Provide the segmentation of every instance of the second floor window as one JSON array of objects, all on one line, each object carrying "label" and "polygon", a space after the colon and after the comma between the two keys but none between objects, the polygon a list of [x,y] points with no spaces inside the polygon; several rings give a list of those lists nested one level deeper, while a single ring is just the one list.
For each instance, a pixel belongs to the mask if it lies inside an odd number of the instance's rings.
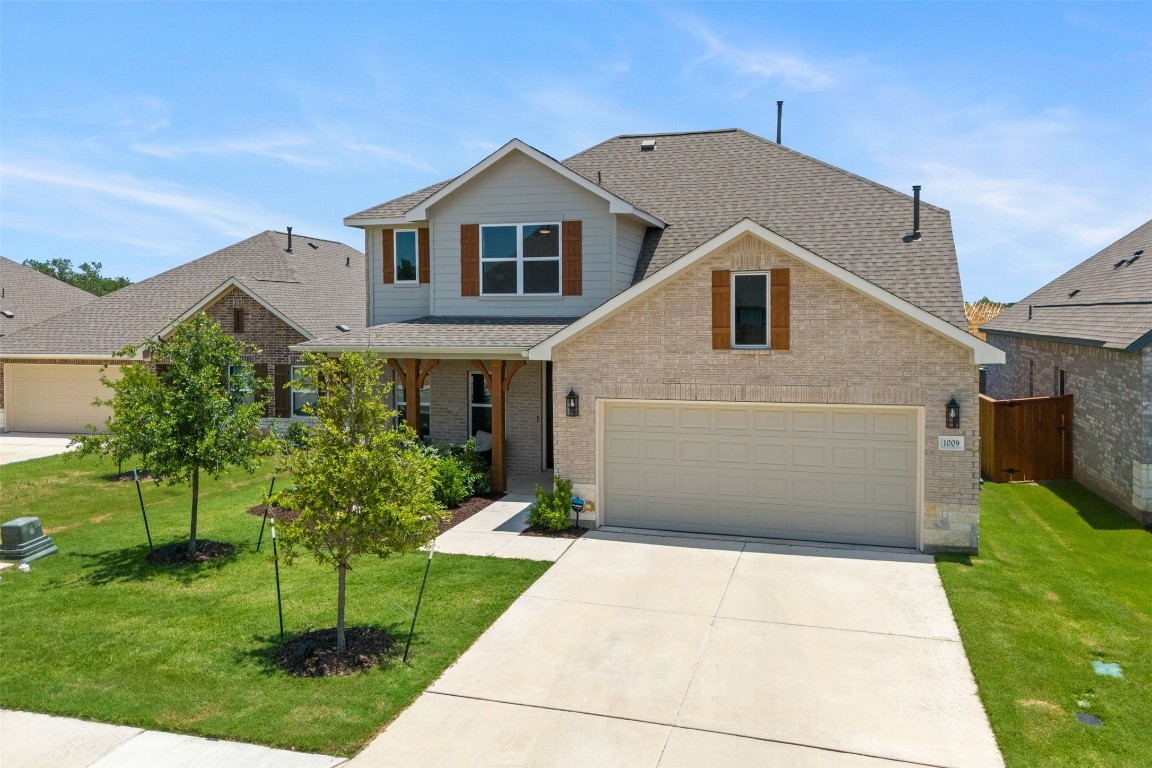
[{"label": "second floor window", "polygon": [[486,225],[481,227],[480,248],[481,274],[481,295],[560,295],[560,223],[545,223],[540,224]]},{"label": "second floor window", "polygon": [[409,282],[414,283],[418,280],[417,269],[417,232],[413,230],[398,230],[394,232],[395,282],[400,283]]}]

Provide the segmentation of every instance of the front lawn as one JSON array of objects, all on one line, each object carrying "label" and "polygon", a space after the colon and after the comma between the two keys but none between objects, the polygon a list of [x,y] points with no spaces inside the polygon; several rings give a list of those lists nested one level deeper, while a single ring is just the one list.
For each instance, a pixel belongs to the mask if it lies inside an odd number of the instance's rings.
[{"label": "front lawn", "polygon": [[[244,512],[268,489],[270,463],[252,477],[242,472],[201,484],[199,536],[237,545],[235,558],[193,566],[150,566],[144,563],[147,547],[134,484],[111,480],[115,464],[55,457],[0,467],[0,506],[5,520],[24,515],[38,516],[61,553],[33,562],[30,573],[3,570],[0,592],[0,706],[336,755],[352,755],[412,701],[450,664],[548,567],[548,563],[448,555],[435,556],[408,666],[395,659],[368,673],[334,678],[295,678],[276,669],[271,659],[279,639],[271,542],[266,532],[261,552],[254,552],[261,520]],[[348,624],[381,626],[403,644],[427,559],[422,553],[401,558],[355,560],[348,578]],[[304,557],[290,569],[280,563],[286,636],[335,625],[336,574]],[[142,483],[155,545],[187,539],[190,496],[187,486],[161,487]]]},{"label": "front lawn", "polygon": [[[1152,765],[1152,535],[1123,513],[1074,483],[1044,486],[987,483],[981,493],[981,536],[979,557],[938,556],[938,565],[987,713],[1008,766],[1120,767]],[[1122,679],[1094,673],[1093,661],[1120,664]],[[1101,718],[1103,727],[1087,727],[1076,720],[1077,711]]]}]

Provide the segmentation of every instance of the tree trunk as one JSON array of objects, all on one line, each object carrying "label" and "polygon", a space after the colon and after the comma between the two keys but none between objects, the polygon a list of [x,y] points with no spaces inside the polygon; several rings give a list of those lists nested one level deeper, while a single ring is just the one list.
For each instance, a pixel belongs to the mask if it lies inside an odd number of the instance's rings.
[{"label": "tree trunk", "polygon": [[194,558],[196,553],[197,537],[197,523],[198,501],[199,479],[199,468],[194,466],[192,478],[192,496],[191,519],[189,551],[188,549],[189,557]]},{"label": "tree trunk", "polygon": [[344,616],[345,608],[345,579],[347,566],[342,563],[338,567],[338,604],[337,627],[337,653],[343,653],[346,649]]}]

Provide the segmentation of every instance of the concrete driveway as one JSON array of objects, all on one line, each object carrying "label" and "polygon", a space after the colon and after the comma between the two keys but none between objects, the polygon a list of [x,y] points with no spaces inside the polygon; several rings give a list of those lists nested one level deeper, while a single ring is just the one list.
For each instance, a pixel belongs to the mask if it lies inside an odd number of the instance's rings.
[{"label": "concrete driveway", "polygon": [[598,531],[581,538],[444,675],[349,765],[354,766],[614,766],[675,768],[706,765],[876,768],[907,764],[966,767],[1003,766],[931,557],[914,554]]},{"label": "concrete driveway", "polygon": [[40,433],[24,433],[10,432],[0,434],[0,465],[60,454],[66,451],[71,440],[71,435]]}]

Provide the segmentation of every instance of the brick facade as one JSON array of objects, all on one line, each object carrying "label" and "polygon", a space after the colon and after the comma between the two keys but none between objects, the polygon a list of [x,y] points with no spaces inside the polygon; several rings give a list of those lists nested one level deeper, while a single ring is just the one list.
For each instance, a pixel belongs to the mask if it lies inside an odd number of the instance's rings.
[{"label": "brick facade", "polygon": [[1152,523],[1152,346],[1137,353],[1038,339],[1004,336],[990,331],[987,341],[1006,352],[1006,365],[987,367],[987,394],[994,399],[1057,395],[1058,370],[1065,371],[1065,393],[1073,395],[1073,479],[1140,520]]},{"label": "brick facade", "polygon": [[[540,472],[543,464],[543,363],[529,362],[515,374],[508,391],[506,405],[506,469],[508,477],[533,476]],[[430,405],[430,437],[434,440],[456,443],[464,442],[469,436],[468,424],[469,410],[468,373],[478,370],[467,361],[457,360],[442,360],[429,374],[428,380]]]},{"label": "brick facade", "polygon": [[[601,398],[921,406],[925,432],[922,545],[925,550],[975,551],[978,544],[979,469],[978,372],[970,352],[750,235],[717,252],[588,331],[553,350],[556,474],[572,479],[580,496],[596,499],[596,401]],[[780,267],[791,268],[791,344],[789,350],[712,350],[711,345],[711,270],[763,270]],[[961,429],[948,431],[944,426],[945,405],[953,396],[961,406]],[[938,452],[937,435],[963,435],[966,440],[963,452]],[[571,387],[581,396],[579,417],[565,418],[563,396]]]}]

